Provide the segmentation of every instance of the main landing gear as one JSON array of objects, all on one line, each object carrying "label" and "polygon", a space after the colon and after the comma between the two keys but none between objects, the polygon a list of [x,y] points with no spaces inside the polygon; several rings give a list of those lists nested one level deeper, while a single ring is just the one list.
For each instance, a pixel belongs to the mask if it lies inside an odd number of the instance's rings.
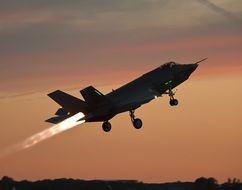
[{"label": "main landing gear", "polygon": [[110,131],[112,127],[110,122],[107,121],[103,122],[102,126],[103,130],[103,131],[108,132]]},{"label": "main landing gear", "polygon": [[[130,114],[131,120],[134,127],[134,128],[139,129],[142,127],[142,120],[138,118],[135,118],[134,112],[136,111],[132,110],[131,109]],[[105,121],[104,123],[103,121],[102,128],[104,132],[108,132],[110,131],[112,127],[110,122],[109,121]]]},{"label": "main landing gear", "polygon": [[132,110],[131,109],[130,114],[131,120],[133,124],[134,128],[139,129],[142,127],[142,120],[138,118],[135,118],[134,112],[136,111]]},{"label": "main landing gear", "polygon": [[178,104],[178,100],[174,98],[175,93],[170,89],[168,91],[169,98],[170,96],[170,101],[169,102],[170,106],[177,106]]}]

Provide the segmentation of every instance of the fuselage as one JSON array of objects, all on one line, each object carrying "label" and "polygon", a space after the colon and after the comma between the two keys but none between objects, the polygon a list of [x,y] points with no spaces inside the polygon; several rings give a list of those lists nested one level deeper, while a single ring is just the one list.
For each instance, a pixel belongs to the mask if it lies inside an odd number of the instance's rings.
[{"label": "fuselage", "polygon": [[117,89],[105,95],[109,101],[109,104],[103,105],[91,112],[86,115],[86,120],[90,122],[93,121],[107,121],[116,115],[116,114],[132,110],[134,110],[144,104],[147,103],[156,97],[160,96],[165,93],[168,89],[172,89],[187,80],[191,74],[196,68],[199,65],[195,64],[177,64],[173,62],[169,62],[147,73]]}]

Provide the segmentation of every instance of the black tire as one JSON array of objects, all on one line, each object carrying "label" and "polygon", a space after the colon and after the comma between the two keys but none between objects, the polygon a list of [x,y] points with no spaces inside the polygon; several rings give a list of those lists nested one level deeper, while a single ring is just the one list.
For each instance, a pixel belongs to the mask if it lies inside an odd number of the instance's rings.
[{"label": "black tire", "polygon": [[110,131],[112,127],[110,122],[107,121],[102,124],[103,131],[108,132]]},{"label": "black tire", "polygon": [[139,129],[142,127],[142,120],[138,118],[136,118],[135,120],[134,118],[133,124],[134,128]]},{"label": "black tire", "polygon": [[176,106],[178,105],[178,100],[177,99],[173,99],[173,105]]},{"label": "black tire", "polygon": [[178,100],[176,99],[171,99],[169,102],[170,106],[177,106],[178,104]]},{"label": "black tire", "polygon": [[172,98],[169,102],[170,106],[174,106],[174,103]]}]

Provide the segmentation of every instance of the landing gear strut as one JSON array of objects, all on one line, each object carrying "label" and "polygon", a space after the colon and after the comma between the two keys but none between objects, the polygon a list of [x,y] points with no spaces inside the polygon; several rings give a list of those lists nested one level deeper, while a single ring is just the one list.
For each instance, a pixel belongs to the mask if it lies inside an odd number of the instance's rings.
[{"label": "landing gear strut", "polygon": [[103,121],[102,127],[105,132],[109,132],[110,131],[112,127],[110,122],[106,121],[104,123]]},{"label": "landing gear strut", "polygon": [[172,106],[177,106],[178,104],[178,100],[174,98],[175,93],[173,92],[171,88],[168,90],[168,94],[170,98],[169,104]]},{"label": "landing gear strut", "polygon": [[142,127],[142,120],[138,118],[135,118],[134,112],[136,111],[132,110],[130,112],[131,121],[133,124],[134,128],[139,129]]}]

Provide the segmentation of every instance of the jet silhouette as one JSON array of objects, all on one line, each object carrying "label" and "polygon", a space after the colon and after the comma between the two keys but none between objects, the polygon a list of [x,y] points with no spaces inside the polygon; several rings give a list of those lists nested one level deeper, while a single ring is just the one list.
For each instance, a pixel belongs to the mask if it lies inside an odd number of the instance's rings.
[{"label": "jet silhouette", "polygon": [[133,125],[136,129],[140,129],[142,126],[142,119],[136,118],[134,113],[136,109],[140,107],[140,106],[149,102],[155,98],[162,96],[163,94],[167,94],[170,98],[169,102],[171,106],[178,106],[178,100],[174,98],[175,93],[171,90],[188,79],[192,72],[195,71],[199,63],[207,59],[207,57],[195,63],[189,64],[180,64],[173,62],[168,62],[149,72],[144,74],[138,78],[105,95],[103,94],[92,86],[88,86],[80,91],[85,101],[82,100],[59,90],[52,92],[47,95],[61,106],[55,114],[56,116],[46,120],[46,122],[54,123],[58,123],[74,115],[79,112],[86,114],[84,118],[86,122],[103,122],[102,127],[105,132],[109,132],[111,129],[111,124],[109,120],[119,113],[128,111]]}]

